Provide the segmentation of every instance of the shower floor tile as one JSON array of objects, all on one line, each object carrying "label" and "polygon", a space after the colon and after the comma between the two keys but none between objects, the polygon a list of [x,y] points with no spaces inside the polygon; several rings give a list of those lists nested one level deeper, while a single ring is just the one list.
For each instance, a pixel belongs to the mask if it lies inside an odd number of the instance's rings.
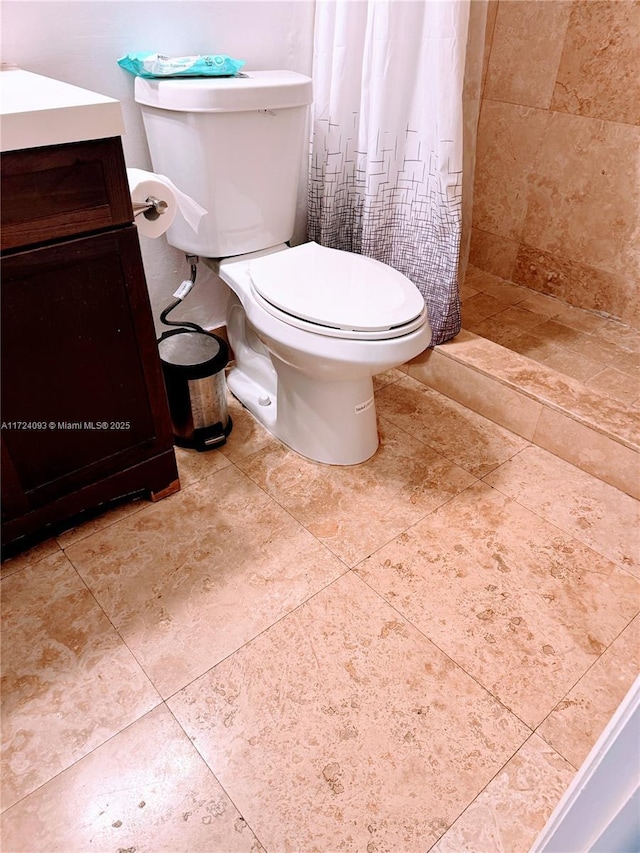
[{"label": "shower floor tile", "polygon": [[[640,331],[615,320],[568,305],[560,300],[525,288],[469,265],[461,293],[462,305],[462,324],[464,329],[513,350],[584,383],[588,387],[631,405],[637,404],[640,399],[638,356],[640,352]],[[509,306],[499,304],[498,295],[504,300],[508,293],[518,314]]]}]

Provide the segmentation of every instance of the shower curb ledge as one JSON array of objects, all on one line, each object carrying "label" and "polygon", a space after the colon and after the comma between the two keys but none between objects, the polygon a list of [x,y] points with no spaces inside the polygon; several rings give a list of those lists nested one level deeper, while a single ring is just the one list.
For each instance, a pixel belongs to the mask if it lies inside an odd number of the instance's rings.
[{"label": "shower curb ledge", "polygon": [[613,399],[593,391],[570,377],[463,329],[453,340],[426,351],[404,366],[408,375],[602,480],[640,500],[640,412]]}]

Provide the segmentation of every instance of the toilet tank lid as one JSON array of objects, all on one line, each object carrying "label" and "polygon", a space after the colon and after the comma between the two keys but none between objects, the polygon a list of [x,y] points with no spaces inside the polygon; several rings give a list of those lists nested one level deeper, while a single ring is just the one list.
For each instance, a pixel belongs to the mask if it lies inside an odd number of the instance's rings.
[{"label": "toilet tank lid", "polygon": [[286,108],[308,105],[312,99],[312,80],[308,77],[293,71],[278,70],[274,71],[252,71],[232,77],[135,78],[135,101],[140,104],[173,111],[198,112],[228,112]]}]

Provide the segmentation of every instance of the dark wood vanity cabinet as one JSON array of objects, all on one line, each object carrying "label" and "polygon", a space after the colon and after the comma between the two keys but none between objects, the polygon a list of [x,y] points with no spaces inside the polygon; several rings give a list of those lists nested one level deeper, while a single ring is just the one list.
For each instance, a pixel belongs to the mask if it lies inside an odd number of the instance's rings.
[{"label": "dark wood vanity cabinet", "polygon": [[105,139],[3,153],[2,158],[1,402],[2,438],[2,538],[7,554],[80,514],[138,492],[157,499],[179,489],[171,426],[141,256],[131,205],[120,138]]}]

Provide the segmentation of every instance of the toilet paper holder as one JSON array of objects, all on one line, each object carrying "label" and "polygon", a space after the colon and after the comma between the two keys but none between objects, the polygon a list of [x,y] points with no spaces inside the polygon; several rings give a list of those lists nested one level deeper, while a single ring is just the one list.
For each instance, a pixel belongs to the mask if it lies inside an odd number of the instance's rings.
[{"label": "toilet paper holder", "polygon": [[147,219],[154,220],[167,211],[169,206],[167,202],[150,195],[144,202],[133,201],[132,205],[135,217],[142,213]]}]

